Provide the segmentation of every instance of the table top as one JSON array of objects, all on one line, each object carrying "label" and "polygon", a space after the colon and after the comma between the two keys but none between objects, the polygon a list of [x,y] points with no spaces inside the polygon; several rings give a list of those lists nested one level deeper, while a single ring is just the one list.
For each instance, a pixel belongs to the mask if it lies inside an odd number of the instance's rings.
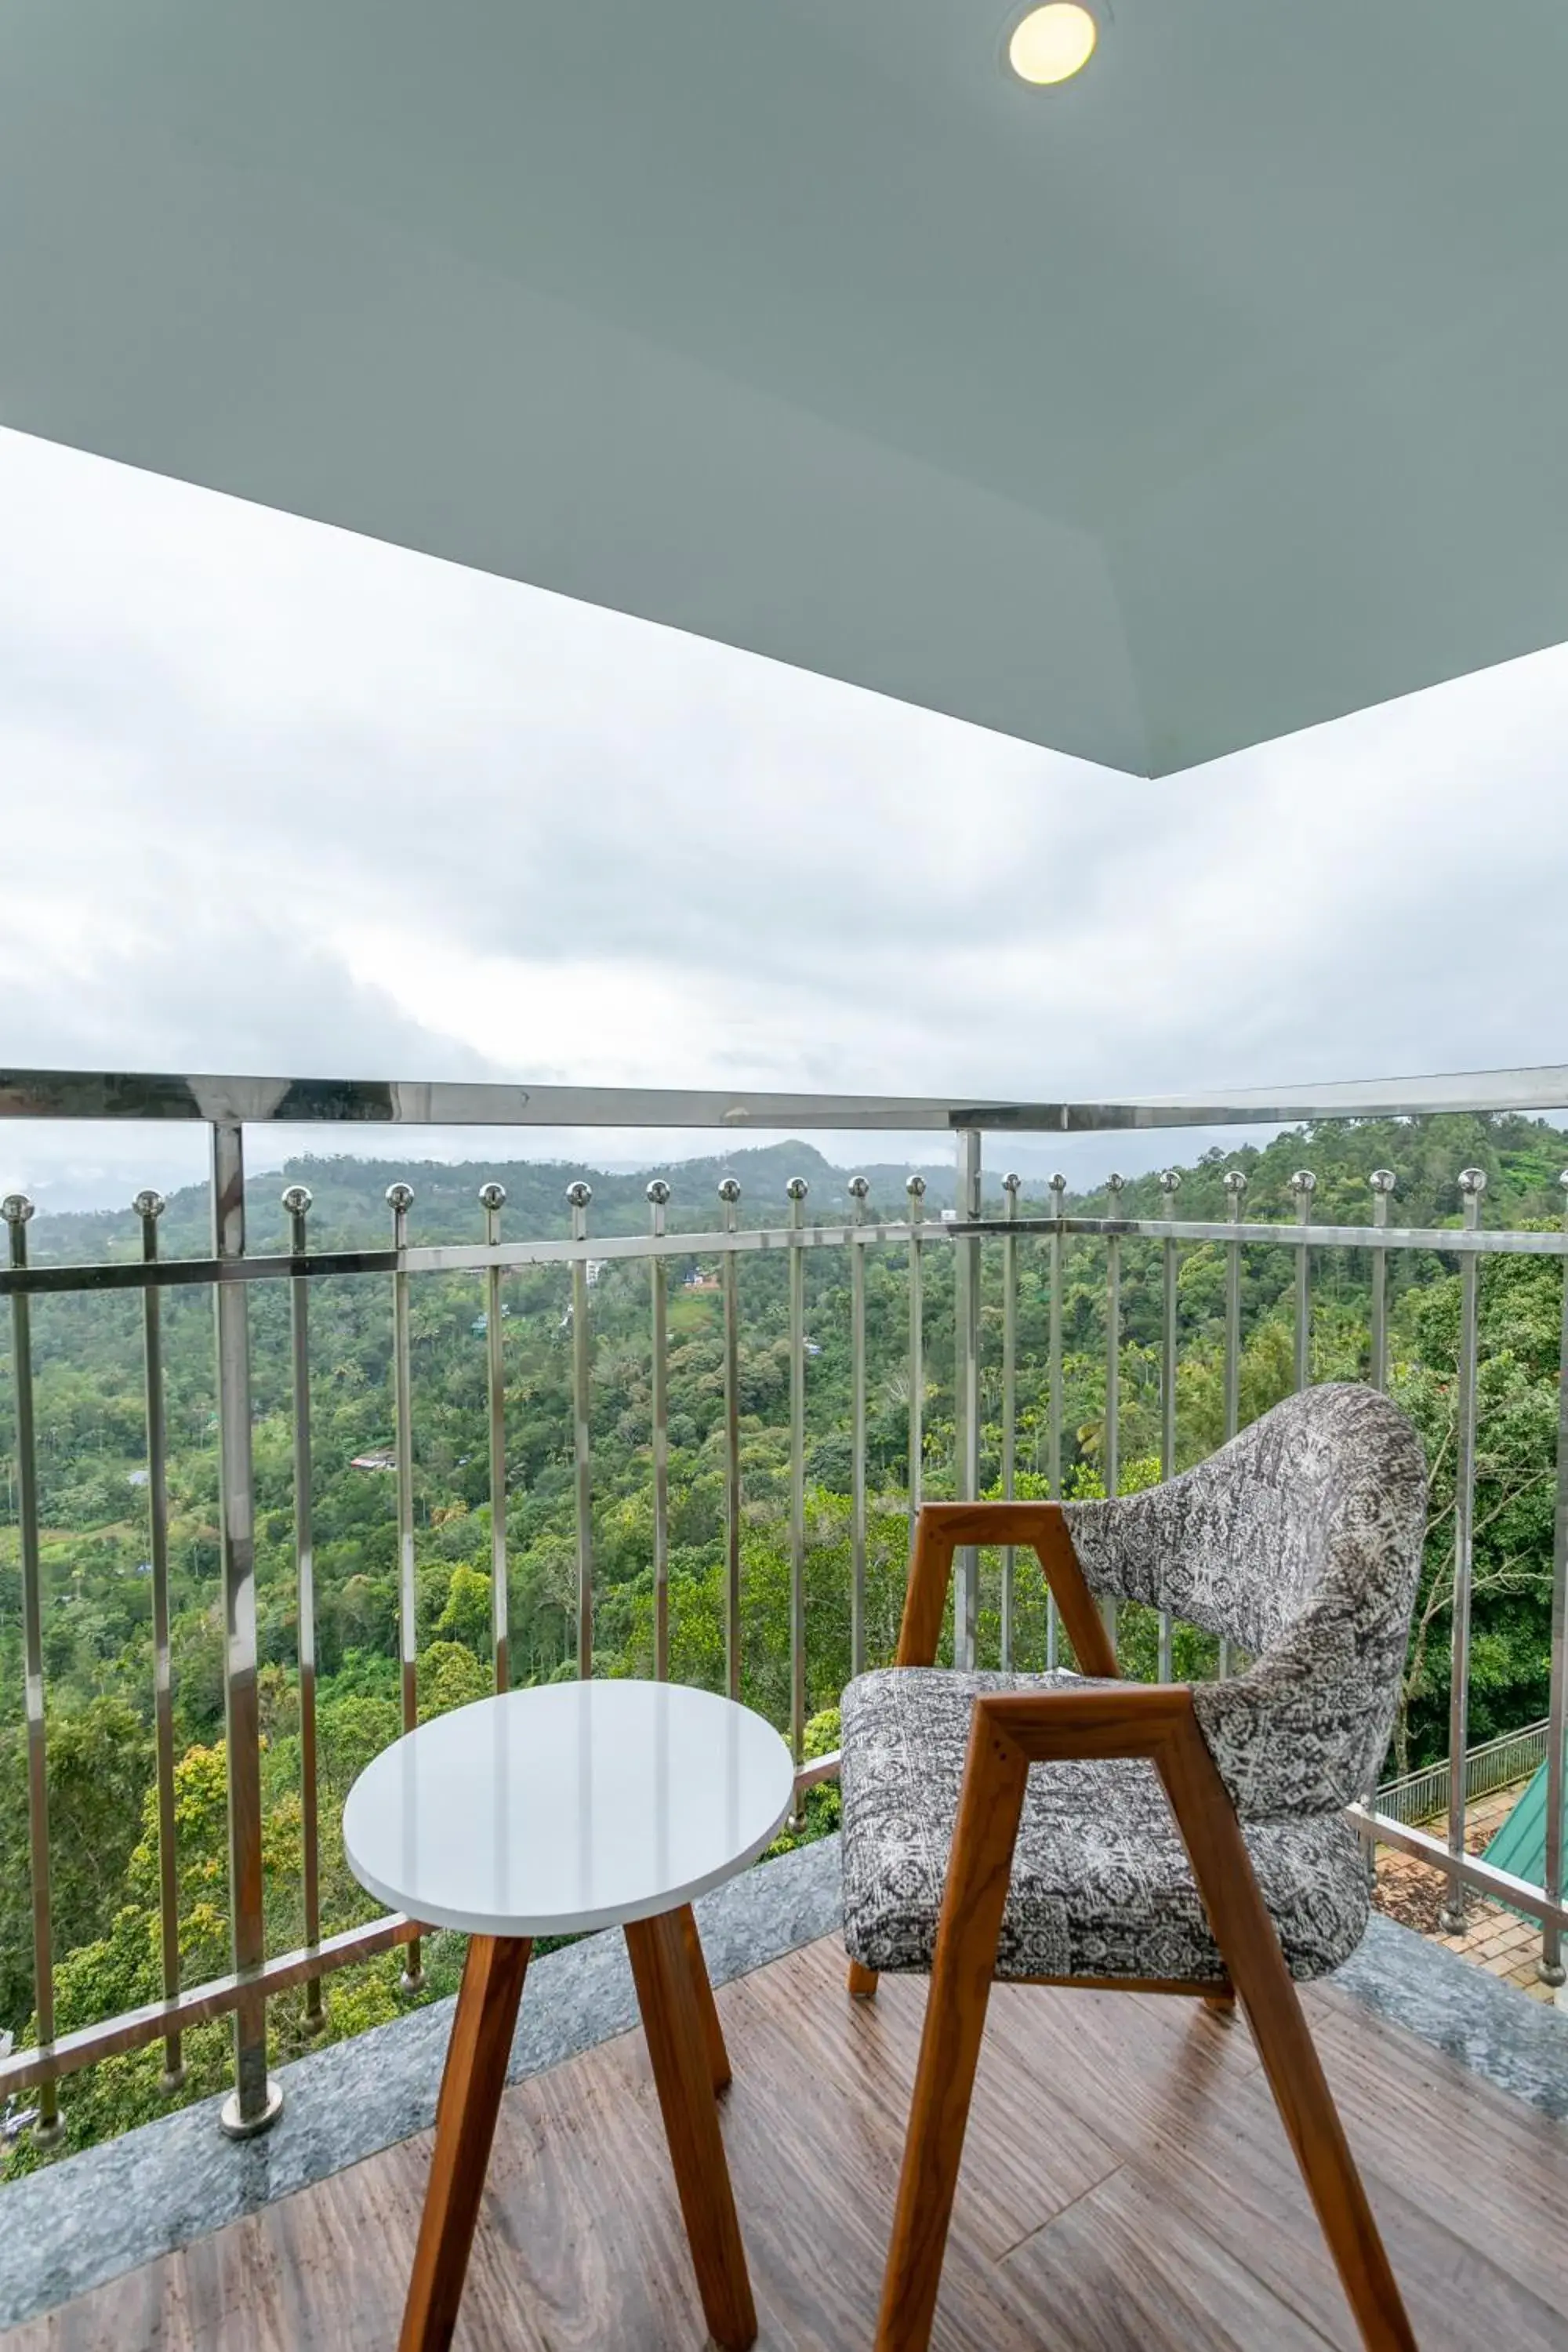
[{"label": "table top", "polygon": [[674,1685],[616,1679],[558,1684],[484,1699],[423,1724],[374,1759],[351,1789],[342,1821],[345,1854],[357,1880],[382,1901],[426,1925],[499,1936],[562,1935],[649,1917],[689,1901],[748,1865],[771,1842],[794,1803],[794,1767],[786,1744],[763,1717],[714,1694]]}]

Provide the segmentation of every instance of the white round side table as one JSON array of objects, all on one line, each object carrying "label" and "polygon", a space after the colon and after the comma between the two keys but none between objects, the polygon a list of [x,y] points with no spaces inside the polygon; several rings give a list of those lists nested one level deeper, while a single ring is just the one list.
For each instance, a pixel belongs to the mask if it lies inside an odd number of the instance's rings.
[{"label": "white round side table", "polygon": [[350,1867],[368,1891],[424,1926],[458,1928],[470,1937],[438,2102],[434,2155],[398,2352],[446,2352],[455,2325],[533,1938],[623,1926],[702,2305],[714,2340],[739,2352],[754,2342],[758,2327],[713,2095],[730,2082],[730,2066],[690,1902],[746,1866],[772,1840],[794,1804],[794,1767],[785,1743],[765,1720],[730,1700],[675,1685],[616,1680],[553,1685],[479,1701],[419,1727],[376,1758],[355,1782],[345,1805],[342,1837]]}]

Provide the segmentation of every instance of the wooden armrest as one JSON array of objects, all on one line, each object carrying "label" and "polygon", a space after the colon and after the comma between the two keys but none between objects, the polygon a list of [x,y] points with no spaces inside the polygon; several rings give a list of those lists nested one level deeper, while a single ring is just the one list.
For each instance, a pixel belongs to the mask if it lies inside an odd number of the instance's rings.
[{"label": "wooden armrest", "polygon": [[1186,1726],[1197,1732],[1191,1689],[1185,1685],[1122,1684],[1111,1691],[1102,1688],[991,1693],[976,1700],[975,1739],[993,1734],[1017,1748],[1028,1763],[1158,1756]]},{"label": "wooden armrest", "polygon": [[1119,1671],[1112,1643],[1083,1575],[1060,1506],[1048,1501],[924,1504],[919,1512],[896,1662],[899,1666],[928,1666],[934,1664],[954,1553],[962,1544],[1026,1545],[1036,1550],[1082,1672],[1097,1676],[1116,1677]]}]

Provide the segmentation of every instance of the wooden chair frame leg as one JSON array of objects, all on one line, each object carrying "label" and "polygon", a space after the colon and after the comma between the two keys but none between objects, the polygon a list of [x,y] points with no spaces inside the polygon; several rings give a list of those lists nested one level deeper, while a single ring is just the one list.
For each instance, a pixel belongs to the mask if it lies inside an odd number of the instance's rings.
[{"label": "wooden chair frame leg", "polygon": [[[1120,1672],[1113,1644],[1088,1586],[1059,1504],[1037,1502],[924,1504],[918,1514],[895,1664],[929,1668],[935,1661],[955,1551],[962,1544],[1026,1545],[1035,1550],[1083,1673],[1115,1679]],[[847,1990],[858,2001],[876,1997],[878,1972],[850,1961]]]},{"label": "wooden chair frame leg", "polygon": [[475,1936],[469,1941],[438,2100],[431,2170],[399,2343],[399,2352],[446,2352],[452,2339],[477,2221],[531,1942]]},{"label": "wooden chair frame leg", "polygon": [[[757,2322],[714,2097],[714,2057],[691,1948],[696,1928],[678,1911],[627,1925],[625,1933],[675,2176],[705,2315],[713,2338],[729,2352],[742,2352],[756,2340]],[[701,1983],[708,1982],[699,1950]]]},{"label": "wooden chair frame leg", "polygon": [[1129,1687],[997,1695],[977,1700],[944,1897],[878,2332],[878,2352],[926,2352],[932,2319],[1028,1769],[1033,1761],[1141,1757],[1159,1769],[1232,1984],[1246,2009],[1279,2109],[1368,2352],[1416,2352],[1415,2337],[1244,1841],[1231,1799],[1205,1746],[1186,1686]]}]

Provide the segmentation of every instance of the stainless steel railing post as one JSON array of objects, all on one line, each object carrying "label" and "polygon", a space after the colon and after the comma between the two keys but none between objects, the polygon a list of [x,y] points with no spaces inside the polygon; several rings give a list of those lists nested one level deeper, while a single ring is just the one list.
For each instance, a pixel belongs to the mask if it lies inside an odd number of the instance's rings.
[{"label": "stainless steel railing post", "polygon": [[[260,1969],[265,1958],[256,1574],[247,1290],[242,1281],[219,1279],[215,1287],[219,1433],[230,1916],[235,1972],[241,1977]],[[260,1989],[245,1993],[235,2011],[235,2086],[220,2112],[220,2126],[229,2137],[249,2137],[268,2128],[281,2110],[283,2094],[268,2074],[266,1998]],[[245,1174],[242,1129],[235,1122],[217,1120],[211,1125],[214,1255],[222,1263],[242,1259],[246,1245]]]},{"label": "stainless steel railing post", "polygon": [[[740,1401],[738,1253],[732,1247],[725,1251],[722,1261],[725,1531],[724,1618],[727,1695],[739,1700],[742,1685],[742,1503],[740,1445]],[[725,1234],[736,1234],[742,1189],[735,1177],[722,1178],[719,1187]]]},{"label": "stainless steel railing post", "polygon": [[[650,1387],[654,1520],[655,1677],[662,1682],[669,1676],[669,1475],[668,1302],[667,1268],[663,1256],[650,1256]],[[657,1240],[665,1235],[670,1188],[667,1181],[656,1177],[646,1187],[652,1236]]]},{"label": "stainless steel railing post", "polygon": [[[1232,1241],[1226,1244],[1226,1304],[1224,1382],[1225,1436],[1226,1443],[1237,1433],[1239,1420],[1239,1393],[1241,1347],[1241,1251],[1239,1243]],[[1247,1179],[1244,1171],[1232,1168],[1224,1177],[1229,1221],[1234,1224],[1241,1222]],[[1232,1645],[1224,1638],[1219,1642],[1217,1669],[1222,1679],[1230,1673]]]},{"label": "stainless steel railing post", "polygon": [[[1451,1771],[1447,1838],[1448,1853],[1457,1856],[1464,1853],[1466,1809],[1465,1769],[1471,1631],[1479,1345],[1479,1257],[1471,1251],[1461,1257],[1461,1301],[1458,1373],[1453,1601],[1450,1660],[1449,1754]],[[1458,1179],[1465,1231],[1476,1231],[1487,1180],[1483,1171],[1472,1168],[1462,1171]],[[1450,1873],[1442,1921],[1446,1933],[1462,1934],[1466,1924],[1466,1891],[1459,1873]]]},{"label": "stainless steel railing post", "polygon": [[[958,1499],[973,1500],[979,1494],[981,1454],[981,1239],[974,1235],[957,1241],[954,1288],[955,1347],[955,1492]],[[955,1558],[953,1587],[953,1659],[956,1667],[972,1670],[977,1663],[978,1599],[978,1550],[971,1545],[960,1547]],[[982,1138],[979,1130],[966,1129],[958,1132],[956,1176],[957,1212],[960,1222],[978,1220],[982,1213]]]},{"label": "stainless steel railing post", "polygon": [[[1161,1475],[1167,1482],[1175,1475],[1177,1454],[1176,1395],[1178,1349],[1177,1244],[1169,1238],[1162,1243],[1163,1301],[1161,1372],[1162,1433],[1161,1438]],[[1173,1617],[1169,1608],[1159,1612],[1157,1678],[1164,1685],[1173,1680]],[[1160,1179],[1163,1216],[1173,1221],[1181,1172],[1173,1168],[1163,1171]]]},{"label": "stainless steel railing post", "polygon": [[[409,1276],[401,1263],[393,1274],[395,1436],[398,1570],[398,1611],[402,1722],[405,1734],[417,1726],[417,1584],[414,1517],[411,1342]],[[384,1197],[393,1215],[393,1244],[401,1260],[408,1245],[407,1216],[415,1197],[412,1187],[399,1181],[389,1187]],[[407,1945],[398,1988],[407,1995],[422,1990],[425,1982],[420,1939],[416,1938]]]},{"label": "stainless steel railing post", "polygon": [[[864,1244],[853,1238],[849,1244],[851,1290],[851,1472],[852,1494],[851,1582],[851,1674],[858,1676],[866,1666],[866,1596],[868,1541],[868,1410],[867,1385],[866,1262]],[[856,1229],[863,1226],[869,1185],[862,1175],[851,1177],[848,1188]]]},{"label": "stainless steel railing post", "polygon": [[[48,2048],[55,2035],[46,1709],[42,1637],[42,1581],[31,1342],[31,1299],[14,1291],[11,1301],[17,1472],[17,1508],[21,1553],[24,1692],[26,1737],[28,1833],[35,2002],[40,2046]],[[0,1213],[9,1229],[9,1264],[19,1270],[27,1265],[26,1226],[35,1211],[28,1197],[14,1192],[0,1202]],[[39,2085],[39,2111],[33,2136],[41,2147],[56,2146],[62,2133],[56,2083],[51,2076]]]},{"label": "stainless steel railing post", "polygon": [[[792,1751],[797,1768],[803,1763],[807,1703],[805,1597],[805,1255],[801,1241],[807,1181],[798,1177],[787,1181],[790,1245],[788,1262],[790,1379],[789,1501],[790,1553],[790,1710]],[[803,1826],[802,1801],[797,1788],[793,1826]]]},{"label": "stainless steel railing post", "polygon": [[[1380,1391],[1386,1391],[1388,1370],[1387,1354],[1387,1250],[1374,1246],[1371,1253],[1370,1383]],[[1387,1227],[1390,1200],[1397,1182],[1394,1171],[1374,1169],[1369,1181],[1373,1191],[1373,1224],[1380,1232]]]},{"label": "stainless steel railing post", "polygon": [[[577,1562],[577,1667],[580,1677],[593,1676],[595,1606],[592,1507],[591,1347],[586,1249],[574,1255],[571,1272],[574,1486]],[[574,1243],[586,1244],[592,1191],[586,1181],[575,1180],[567,1189]]]},{"label": "stainless steel railing post", "polygon": [[[1543,1889],[1549,1904],[1561,1910],[1563,1890],[1565,1743],[1568,1739],[1568,1258],[1564,1259],[1560,1350],[1559,1402],[1551,1630],[1549,1713],[1546,1750],[1545,1857]],[[1544,1922],[1539,1971],[1542,1982],[1560,1987],[1565,1980],[1561,1921],[1554,1918]],[[1564,1228],[1568,1233],[1568,1171],[1559,1180],[1565,1191]]]},{"label": "stainless steel railing post", "polygon": [[[304,1935],[307,1948],[321,1943],[320,1853],[316,1691],[317,1672],[313,1544],[313,1482],[310,1347],[310,1278],[301,1273],[289,1282],[294,1510],[300,1750],[301,1841]],[[309,1249],[308,1219],[313,1198],[306,1186],[293,1183],[283,1192],[281,1204],[289,1220],[289,1248],[294,1258],[304,1261]],[[322,1979],[317,1974],[307,1980],[305,2027],[312,2034],[325,2028]]]},{"label": "stainless steel railing post", "polygon": [[[1382,1393],[1387,1391],[1387,1250],[1374,1245],[1370,1252],[1370,1278],[1371,1282],[1369,1375],[1371,1384]],[[1375,1232],[1386,1231],[1390,1200],[1398,1180],[1391,1170],[1374,1169],[1369,1180],[1373,1193],[1373,1224]],[[1377,1866],[1377,1840],[1373,1832],[1363,1832],[1363,1856],[1369,1885],[1375,1885]],[[1376,1811],[1376,1774],[1374,1770],[1363,1793],[1363,1807],[1369,1814]]]},{"label": "stainless steel railing post", "polygon": [[[1049,1292],[1047,1334],[1048,1401],[1047,1409],[1047,1483],[1050,1498],[1059,1500],[1062,1496],[1063,1384],[1063,1311],[1064,1240],[1062,1229],[1067,1179],[1058,1171],[1048,1179],[1056,1229],[1049,1235],[1048,1251]],[[1058,1667],[1060,1643],[1059,1617],[1054,1595],[1047,1594],[1047,1670],[1055,1671]]]},{"label": "stainless steel railing post", "polygon": [[[1018,1245],[1017,1234],[1010,1232],[1003,1240],[1003,1364],[1002,1385],[1001,1477],[1003,1498],[1010,1500],[1015,1496],[1016,1471]],[[1000,1655],[1003,1670],[1011,1671],[1015,1663],[1016,1632],[1016,1548],[1010,1545],[1002,1551]],[[1022,1178],[1010,1171],[1003,1179],[1005,1220],[1016,1224]]]},{"label": "stainless steel railing post", "polygon": [[1298,1226],[1303,1237],[1297,1244],[1295,1275],[1294,1328],[1294,1377],[1297,1392],[1304,1391],[1310,1381],[1310,1254],[1304,1236],[1310,1223],[1317,1179],[1312,1171],[1302,1169],[1292,1175],[1291,1189],[1296,1205]]},{"label": "stainless steel railing post", "polygon": [[[1107,1498],[1116,1498],[1120,1488],[1120,1459],[1122,1238],[1113,1232],[1106,1235],[1107,1265],[1105,1406],[1102,1436],[1103,1483]],[[1125,1179],[1114,1171],[1107,1177],[1108,1213],[1112,1220],[1119,1214]],[[1118,1604],[1113,1596],[1102,1599],[1100,1612],[1114,1650],[1118,1640]]]},{"label": "stainless steel railing post", "polygon": [[[499,1694],[510,1689],[510,1603],[508,1536],[508,1475],[505,1407],[505,1359],[500,1265],[494,1262],[485,1269],[486,1358],[490,1529],[491,1626],[494,1687]],[[501,1213],[507,1198],[504,1186],[491,1180],[479,1187],[479,1201],[484,1213],[486,1245],[498,1248],[501,1240]]]},{"label": "stainless steel railing post", "polygon": [[910,1175],[905,1187],[910,1204],[908,1383],[909,1387],[907,1490],[911,1543],[923,1490],[925,1364],[923,1335],[923,1253],[926,1246],[921,1235],[927,1181],[918,1173]]},{"label": "stainless steel railing post", "polygon": [[[143,1358],[150,1565],[152,1571],[155,1774],[158,1828],[161,1984],[164,2000],[173,2000],[180,1990],[181,1966],[179,1934],[168,1535],[166,1411],[163,1361],[161,1294],[150,1286],[142,1295]],[[132,1206],[141,1223],[142,1263],[156,1264],[159,1255],[158,1222],[166,1205],[162,1195],[151,1190],[139,1192]],[[181,2035],[166,2036],[161,2088],[171,2094],[182,2085],[184,2074]]]}]

